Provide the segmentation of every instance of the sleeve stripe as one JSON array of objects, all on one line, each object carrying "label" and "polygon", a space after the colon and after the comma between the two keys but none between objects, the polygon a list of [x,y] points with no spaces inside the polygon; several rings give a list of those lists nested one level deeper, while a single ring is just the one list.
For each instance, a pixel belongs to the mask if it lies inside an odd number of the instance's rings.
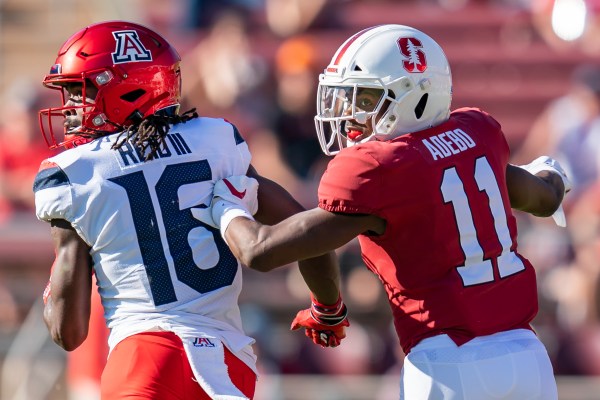
[{"label": "sleeve stripe", "polygon": [[42,162],[38,171],[38,172],[43,170],[55,167],[57,167],[59,166],[55,163],[46,159],[47,160],[42,161]]},{"label": "sleeve stripe", "polygon": [[240,145],[239,144],[244,142],[244,140],[240,133],[235,125],[231,124],[233,128],[236,145]]},{"label": "sleeve stripe", "polygon": [[34,193],[40,190],[64,185],[69,185],[69,180],[67,176],[64,171],[57,166],[52,167],[48,168],[39,171],[34,180],[33,189]]}]

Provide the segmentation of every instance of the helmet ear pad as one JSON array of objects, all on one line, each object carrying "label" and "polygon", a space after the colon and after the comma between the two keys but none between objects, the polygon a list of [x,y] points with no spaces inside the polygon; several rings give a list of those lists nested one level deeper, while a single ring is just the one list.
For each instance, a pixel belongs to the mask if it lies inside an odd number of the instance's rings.
[{"label": "helmet ear pad", "polygon": [[396,113],[399,109],[395,105],[395,93],[390,90],[387,97],[384,102],[376,118],[376,123],[373,130],[373,135],[377,136],[380,133],[386,135],[393,132],[399,117]]},{"label": "helmet ear pad", "polygon": [[[386,100],[380,113],[381,117],[378,121],[377,127],[374,132],[375,136],[380,135],[392,135],[396,127],[396,123],[400,118],[400,116],[396,114],[401,111],[402,107],[398,107],[390,100]],[[420,120],[423,116],[427,107],[429,97],[429,93],[426,92],[421,94],[413,110],[415,120]],[[389,90],[388,95],[388,99],[394,99],[394,103],[396,99],[395,91]],[[419,94],[415,92],[412,96],[416,99]],[[412,85],[408,87],[411,89]]]}]

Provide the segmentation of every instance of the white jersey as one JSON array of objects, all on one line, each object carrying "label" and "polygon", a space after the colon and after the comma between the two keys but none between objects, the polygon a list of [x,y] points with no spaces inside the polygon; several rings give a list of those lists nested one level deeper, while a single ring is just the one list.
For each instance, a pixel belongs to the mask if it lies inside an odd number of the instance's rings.
[{"label": "white jersey", "polygon": [[138,150],[129,141],[118,150],[111,149],[119,134],[114,134],[66,151],[44,162],[35,180],[34,187],[37,218],[42,220],[63,219],[68,221],[89,246],[108,327],[111,331],[109,341],[110,349],[126,337],[142,331],[157,329],[169,330],[187,337],[211,337],[221,340],[237,355],[254,369],[254,357],[250,346],[254,341],[245,335],[242,328],[238,302],[242,282],[241,267],[221,237],[219,231],[199,221],[196,217],[206,212],[212,198],[212,188],[216,181],[227,176],[246,174],[251,158],[247,145],[233,125],[221,119],[198,118],[172,127],[166,139],[167,146],[156,159],[144,162]]}]

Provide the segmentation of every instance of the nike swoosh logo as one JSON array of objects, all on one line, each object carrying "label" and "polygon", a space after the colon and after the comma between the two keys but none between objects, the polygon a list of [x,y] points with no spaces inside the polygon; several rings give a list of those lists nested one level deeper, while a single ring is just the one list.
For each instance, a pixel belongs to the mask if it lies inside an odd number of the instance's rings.
[{"label": "nike swoosh logo", "polygon": [[237,197],[241,199],[242,199],[245,197],[246,191],[245,189],[243,192],[238,191],[227,179],[223,179],[224,182],[232,194]]}]

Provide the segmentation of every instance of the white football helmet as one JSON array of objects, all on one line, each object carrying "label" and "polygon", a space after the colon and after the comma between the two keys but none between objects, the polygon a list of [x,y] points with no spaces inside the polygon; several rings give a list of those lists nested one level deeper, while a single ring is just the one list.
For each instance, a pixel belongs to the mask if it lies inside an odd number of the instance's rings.
[{"label": "white football helmet", "polygon": [[[333,155],[343,148],[377,138],[381,140],[391,139],[404,134],[421,130],[440,124],[449,118],[452,93],[452,80],[448,61],[442,49],[432,38],[420,31],[408,26],[390,24],[372,27],[359,32],[346,40],[336,52],[327,68],[319,77],[315,123],[320,144],[325,154]],[[356,98],[367,88],[374,89],[368,92],[380,95],[378,101],[366,101],[363,108]],[[349,135],[350,129],[362,131]]]}]

